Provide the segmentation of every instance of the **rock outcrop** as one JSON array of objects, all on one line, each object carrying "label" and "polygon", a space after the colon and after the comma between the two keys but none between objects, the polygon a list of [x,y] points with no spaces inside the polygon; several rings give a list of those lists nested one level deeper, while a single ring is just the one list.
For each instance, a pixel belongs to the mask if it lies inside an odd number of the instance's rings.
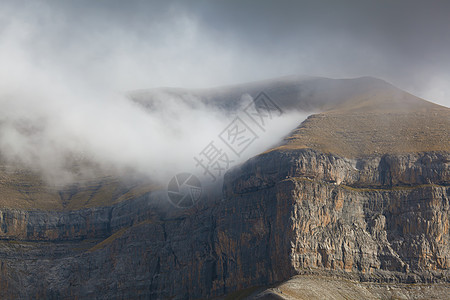
[{"label": "rock outcrop", "polygon": [[225,207],[219,210],[217,221],[217,235],[216,248],[219,255],[219,265],[222,285],[232,290],[282,281],[296,274],[331,274],[364,281],[389,282],[449,282],[449,263],[450,256],[449,239],[449,202],[450,188],[448,184],[450,178],[449,153],[423,153],[414,155],[373,157],[366,159],[350,160],[310,150],[297,150],[288,152],[275,151],[258,156],[227,175],[225,187]]}]

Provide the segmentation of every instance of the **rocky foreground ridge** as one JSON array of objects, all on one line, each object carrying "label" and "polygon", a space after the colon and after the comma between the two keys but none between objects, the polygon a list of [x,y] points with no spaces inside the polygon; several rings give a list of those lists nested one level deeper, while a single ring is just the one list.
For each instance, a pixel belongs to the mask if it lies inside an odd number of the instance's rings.
[{"label": "rocky foreground ridge", "polygon": [[[212,298],[238,292],[253,287],[264,287],[279,283],[298,275],[383,285],[380,289],[399,284],[420,284],[430,288],[437,285],[442,296],[448,294],[450,281],[449,211],[450,207],[450,148],[448,136],[450,129],[450,110],[395,90],[395,99],[391,86],[380,89],[377,79],[370,89],[341,91],[342,99],[319,103],[323,113],[312,116],[293,131],[282,145],[259,155],[232,169],[225,175],[222,196],[206,195],[198,205],[189,209],[175,210],[168,204],[165,191],[150,191],[116,201],[95,206],[56,210],[5,206],[0,211],[0,298],[104,298],[183,299]],[[424,116],[427,126],[405,126],[402,139],[406,137],[412,141],[406,150],[403,140],[401,146],[395,143],[400,124],[416,123],[401,112],[407,109],[407,114]],[[292,86],[276,83],[268,89],[276,96],[289,94],[290,104],[299,84]],[[388,137],[389,126],[378,126],[369,131],[363,115],[372,116],[371,124],[399,121],[398,115],[405,117]],[[304,92],[296,98],[303,105],[314,103]],[[330,137],[341,137],[346,143],[329,142]],[[389,99],[397,103],[387,116]],[[421,297],[413,291],[407,297]],[[342,126],[348,126],[352,131],[342,131]]]}]

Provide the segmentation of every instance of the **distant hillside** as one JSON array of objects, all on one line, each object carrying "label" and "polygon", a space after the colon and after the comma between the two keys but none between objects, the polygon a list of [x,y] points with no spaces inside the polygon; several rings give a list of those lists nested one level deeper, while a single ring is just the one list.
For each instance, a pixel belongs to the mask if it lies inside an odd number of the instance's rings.
[{"label": "distant hillside", "polygon": [[289,76],[275,79],[226,87],[193,90],[166,88],[136,91],[129,94],[132,99],[150,109],[155,105],[155,99],[162,95],[173,97],[192,105],[201,102],[206,105],[232,111],[239,110],[239,98],[244,94],[249,94],[255,98],[261,90],[268,94],[284,111],[297,110],[315,113],[296,129],[279,149],[295,149],[310,148],[349,157],[354,157],[387,153],[401,153],[431,151],[450,151],[450,109],[424,100],[399,89],[382,80],[370,77],[364,77],[352,79],[333,79],[312,77]]},{"label": "distant hillside", "polygon": [[242,95],[248,94],[255,98],[259,93],[263,91],[267,94],[284,110],[298,110],[316,112],[327,110],[340,106],[352,99],[358,100],[359,96],[376,92],[380,90],[391,91],[395,92],[399,90],[385,81],[371,77],[364,77],[352,79],[333,79],[317,77],[293,76],[287,76],[279,78],[230,86],[202,89],[162,88],[151,89],[134,91],[129,93],[130,98],[146,107],[150,108],[158,103],[158,98],[164,95],[176,98],[189,104],[194,105],[199,101],[206,105],[232,111],[239,109],[239,101]]}]

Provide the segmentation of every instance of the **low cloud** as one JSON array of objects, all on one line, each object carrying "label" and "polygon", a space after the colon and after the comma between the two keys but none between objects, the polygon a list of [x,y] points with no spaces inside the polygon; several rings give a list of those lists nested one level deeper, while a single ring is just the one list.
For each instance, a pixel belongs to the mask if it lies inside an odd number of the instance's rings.
[{"label": "low cloud", "polygon": [[[156,181],[164,182],[178,172],[202,173],[204,171],[195,166],[194,156],[198,155],[211,142],[215,142],[223,153],[227,152],[232,162],[227,168],[255,155],[280,141],[286,134],[303,120],[305,115],[296,112],[272,117],[263,130],[245,118],[245,114],[240,110],[231,113],[206,105],[193,95],[188,103],[174,95],[159,93],[155,99],[158,104],[149,109],[120,94],[87,90],[82,87],[76,87],[78,91],[83,90],[82,97],[79,92],[72,94],[72,88],[59,85],[55,92],[50,81],[45,89],[42,80],[38,86],[29,87],[33,92],[19,92],[1,97],[0,104],[3,110],[0,120],[0,145],[1,153],[7,161],[21,163],[43,173],[46,179],[53,183],[62,184],[70,182],[73,178],[74,172],[88,174],[96,168],[118,174],[132,172]],[[251,126],[256,136],[255,141],[239,156],[233,154],[219,136],[232,122],[236,116],[244,116],[245,122]],[[241,103],[242,108],[252,103],[250,96],[244,96]]]},{"label": "low cloud", "polygon": [[[164,180],[179,171],[195,170],[194,157],[226,128],[239,112],[229,113],[207,105],[193,93],[190,104],[169,93],[161,93],[155,98],[160,105],[151,111],[126,97],[130,90],[163,86],[176,86],[192,88],[215,86],[292,74],[300,74],[336,77],[378,76],[422,97],[448,105],[448,44],[445,10],[424,9],[420,4],[407,5],[411,11],[407,12],[398,4],[375,9],[372,5],[348,5],[348,9],[287,1],[273,2],[261,1],[239,5],[224,1],[201,3],[178,1],[107,1],[10,1],[4,1],[0,16],[0,152],[3,158],[11,162],[19,161],[44,173],[46,178],[55,182],[71,181],[74,165],[96,164],[91,169],[87,166],[82,170],[88,173],[97,168],[120,173],[129,171]],[[274,119],[264,134],[258,133],[258,139],[235,163],[263,151],[277,142],[305,118],[305,114],[285,112],[282,117]],[[422,27],[414,16],[421,16]],[[250,100],[243,96],[242,105]],[[405,17],[401,20],[393,11]],[[365,18],[374,12],[376,17]],[[325,13],[326,18],[315,18]],[[423,54],[429,59],[420,60]]]}]

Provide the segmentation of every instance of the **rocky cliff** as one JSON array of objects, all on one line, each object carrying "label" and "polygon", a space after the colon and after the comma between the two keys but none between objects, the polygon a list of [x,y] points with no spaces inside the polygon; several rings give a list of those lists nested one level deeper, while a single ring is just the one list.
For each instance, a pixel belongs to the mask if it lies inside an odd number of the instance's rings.
[{"label": "rocky cliff", "polygon": [[[324,112],[310,117],[291,133],[282,144],[261,154],[234,168],[225,175],[222,193],[206,192],[197,206],[187,209],[175,209],[169,205],[166,191],[153,188],[143,189],[105,180],[87,186],[79,185],[57,192],[45,193],[35,184],[23,184],[16,195],[8,173],[1,182],[8,197],[0,209],[0,298],[45,298],[50,299],[95,298],[190,299],[218,297],[252,287],[264,287],[285,281],[297,275],[346,280],[347,284],[366,282],[366,288],[388,297],[389,286],[420,284],[426,287],[438,286],[440,295],[448,295],[450,280],[449,212],[450,206],[450,110],[388,88],[379,90],[380,81],[361,96],[359,81],[356,90],[340,89],[333,101],[317,101]],[[268,89],[292,105],[294,95],[304,105],[313,106],[315,97],[301,101],[314,87],[307,89],[296,83],[293,89],[275,83]],[[35,195],[41,204],[48,193],[57,207],[51,210],[47,203],[27,207]],[[326,84],[324,96],[341,84]],[[390,99],[394,102],[392,109],[387,108]],[[290,282],[283,286],[302,285]],[[413,290],[408,297],[418,296]],[[14,206],[14,196],[20,205]]]},{"label": "rocky cliff", "polygon": [[156,192],[108,207],[85,209],[67,212],[26,211],[14,209],[1,209],[1,296],[29,298],[93,297],[108,298],[195,298],[217,296],[252,286],[262,286],[286,280],[297,274],[327,274],[360,281],[416,283],[449,282],[449,195],[450,153],[423,153],[414,155],[373,157],[366,159],[347,159],[311,150],[271,151],[256,157],[226,175],[223,200],[209,201],[198,207],[177,211],[167,207],[164,193]]},{"label": "rocky cliff", "polygon": [[347,159],[310,150],[297,150],[286,152],[277,151],[261,155],[248,162],[233,172],[228,173],[225,187],[226,207],[219,211],[216,246],[220,255],[220,262],[223,285],[235,289],[283,280],[297,274],[321,274],[326,273],[364,281],[389,282],[449,282],[449,201],[450,189],[448,185],[450,173],[449,162],[449,153],[423,153],[414,155],[373,157],[365,159]]}]

